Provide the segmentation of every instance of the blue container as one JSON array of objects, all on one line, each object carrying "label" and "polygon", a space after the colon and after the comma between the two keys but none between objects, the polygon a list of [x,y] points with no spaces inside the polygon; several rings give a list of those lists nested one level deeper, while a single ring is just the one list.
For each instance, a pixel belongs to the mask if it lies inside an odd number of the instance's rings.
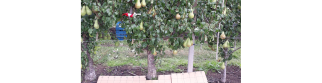
[{"label": "blue container", "polygon": [[118,38],[118,40],[123,41],[125,36],[126,38],[127,36],[125,29],[119,26],[121,25],[118,25],[122,23],[122,21],[119,21],[116,25],[116,30],[115,28],[116,32],[116,38]]}]

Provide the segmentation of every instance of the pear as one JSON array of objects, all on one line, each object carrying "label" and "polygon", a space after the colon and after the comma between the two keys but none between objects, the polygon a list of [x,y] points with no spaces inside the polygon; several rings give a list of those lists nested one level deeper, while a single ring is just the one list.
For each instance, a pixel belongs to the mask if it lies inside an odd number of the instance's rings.
[{"label": "pear", "polygon": [[105,35],[104,40],[107,40],[107,37]]},{"label": "pear", "polygon": [[148,11],[148,14],[151,14],[151,12],[154,8],[154,7]]},{"label": "pear", "polygon": [[143,30],[143,22],[141,20],[140,26],[140,30]]},{"label": "pear", "polygon": [[174,50],[173,53],[175,56],[177,54],[177,50]]},{"label": "pear", "polygon": [[142,0],[141,4],[143,8],[144,6],[145,8],[146,4],[145,0]]},{"label": "pear", "polygon": [[179,20],[181,16],[177,13],[176,15],[176,19]]},{"label": "pear", "polygon": [[207,41],[207,36],[205,36],[205,41]]},{"label": "pear", "polygon": [[189,16],[190,19],[194,18],[193,9],[191,7],[191,11],[188,16]]},{"label": "pear", "polygon": [[141,5],[140,0],[137,0],[136,5],[135,3],[135,8],[139,9],[140,7],[141,9]]},{"label": "pear", "polygon": [[155,11],[154,6],[152,10],[153,12],[153,18],[157,13]]},{"label": "pear", "polygon": [[187,47],[190,47],[191,46],[191,42],[189,37],[187,40]]},{"label": "pear", "polygon": [[80,42],[84,43],[82,42],[84,42],[82,37],[80,37]]},{"label": "pear", "polygon": [[216,0],[212,0],[212,2],[216,2]]},{"label": "pear", "polygon": [[225,65],[224,62],[221,66],[221,69],[225,69]]},{"label": "pear", "polygon": [[223,46],[225,49],[229,47],[229,43],[227,39],[226,41],[223,45]]},{"label": "pear", "polygon": [[182,20],[183,19],[184,19],[186,15],[185,16],[185,12],[184,12]]},{"label": "pear", "polygon": [[99,28],[98,20],[96,19],[94,24],[94,28],[96,29],[100,29]]},{"label": "pear", "polygon": [[92,13],[92,11],[88,8],[90,7],[86,6],[86,13],[87,15],[91,15]]},{"label": "pear", "polygon": [[86,15],[86,11],[85,8],[87,7],[83,6],[81,12],[81,16],[85,16]]},{"label": "pear", "polygon": [[157,54],[156,50],[155,49],[154,47],[153,54],[155,57]]},{"label": "pear", "polygon": [[80,69],[82,69],[82,61],[80,61]]},{"label": "pear", "polygon": [[107,34],[107,39],[110,40],[111,38],[110,34],[108,32]]},{"label": "pear", "polygon": [[225,39],[226,37],[223,31],[222,34],[220,36],[221,39]]}]

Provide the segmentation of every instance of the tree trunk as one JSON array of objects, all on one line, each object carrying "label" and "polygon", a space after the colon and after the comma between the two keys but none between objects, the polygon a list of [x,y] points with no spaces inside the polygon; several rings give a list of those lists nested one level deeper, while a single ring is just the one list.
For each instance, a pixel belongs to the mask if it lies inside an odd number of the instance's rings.
[{"label": "tree trunk", "polygon": [[[222,77],[221,82],[224,83],[226,82],[226,76],[227,64],[227,60],[224,62],[224,64],[225,66]],[[226,59],[229,57],[228,52],[229,49],[226,49],[222,51],[226,52],[225,53],[225,57],[224,58]]]},{"label": "tree trunk", "polygon": [[[216,56],[216,60],[218,60],[218,56],[219,50],[218,51],[219,47],[218,49],[219,43],[220,32],[218,32],[217,35],[217,43]],[[218,29],[219,28],[220,30],[220,24],[221,26],[220,22],[221,23],[220,21]]]},{"label": "tree trunk", "polygon": [[[193,72],[193,63],[194,49],[194,45],[190,46],[192,47],[189,47],[189,51],[188,62],[188,70],[186,71],[190,72]],[[194,0],[193,8],[197,6],[197,4],[198,0]],[[193,45],[194,43],[195,45],[195,37],[193,33],[192,32]],[[196,23],[196,17],[194,17],[194,21],[190,23]],[[192,12],[195,14],[198,12],[195,10]]]},{"label": "tree trunk", "polygon": [[147,79],[150,80],[153,78],[155,78],[157,74],[156,75],[156,71],[154,59],[154,55],[152,55],[151,51],[147,51],[148,57],[148,70]]},{"label": "tree trunk", "polygon": [[88,64],[87,71],[85,73],[85,80],[89,81],[93,81],[96,77],[95,70],[93,64],[93,59],[92,59],[88,50],[89,50],[87,46],[88,44],[88,42],[84,43],[84,45],[86,49],[84,50],[86,50],[86,54],[89,62]]},{"label": "tree trunk", "polygon": [[[218,60],[218,56],[219,50],[218,52],[219,40],[219,31],[217,34],[217,43],[216,56],[216,60]],[[219,26],[220,28],[220,25]]]},{"label": "tree trunk", "polygon": [[221,81],[224,83],[226,82],[226,73],[227,65],[227,61],[225,61],[224,65],[225,63],[225,69],[224,69]]},{"label": "tree trunk", "polygon": [[[193,72],[193,65],[194,51],[194,45],[191,45],[193,46],[189,47],[189,51],[188,62],[188,72]],[[194,44],[195,44],[195,37],[193,33],[192,35],[193,43]]]}]

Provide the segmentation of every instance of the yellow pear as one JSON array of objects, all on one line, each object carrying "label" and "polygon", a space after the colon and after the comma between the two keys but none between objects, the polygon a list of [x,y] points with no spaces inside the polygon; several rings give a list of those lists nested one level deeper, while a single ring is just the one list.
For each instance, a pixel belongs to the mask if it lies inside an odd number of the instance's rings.
[{"label": "yellow pear", "polygon": [[85,8],[87,7],[83,6],[81,12],[81,16],[82,16],[86,15],[86,11]]},{"label": "yellow pear", "polygon": [[177,13],[176,15],[176,19],[179,20],[181,16]]},{"label": "yellow pear", "polygon": [[226,37],[223,31],[222,34],[220,36],[221,39],[225,39]]},{"label": "yellow pear", "polygon": [[88,8],[90,7],[86,6],[86,13],[87,15],[91,15],[92,13],[92,11]]},{"label": "yellow pear", "polygon": [[155,57],[157,54],[156,50],[155,49],[154,47],[153,54]]},{"label": "yellow pear", "polygon": [[224,62],[221,66],[221,69],[225,69],[225,65]]},{"label": "yellow pear", "polygon": [[139,9],[141,6],[140,0],[137,0],[136,5],[135,3],[135,8]]},{"label": "yellow pear", "polygon": [[96,19],[94,24],[94,28],[96,29],[100,29],[99,28],[98,20]]},{"label": "yellow pear", "polygon": [[177,54],[177,50],[174,50],[173,53],[175,56]]},{"label": "yellow pear", "polygon": [[145,8],[146,4],[145,0],[142,0],[141,4],[143,8],[144,6]]},{"label": "yellow pear", "polygon": [[187,40],[187,47],[190,47],[191,46],[191,42],[189,37]]}]

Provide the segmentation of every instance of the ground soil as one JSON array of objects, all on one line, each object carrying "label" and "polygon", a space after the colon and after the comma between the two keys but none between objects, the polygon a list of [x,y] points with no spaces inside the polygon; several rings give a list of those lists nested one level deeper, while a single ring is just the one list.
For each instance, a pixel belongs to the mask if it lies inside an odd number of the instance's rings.
[{"label": "ground soil", "polygon": [[[95,72],[97,77],[94,81],[90,82],[86,82],[82,80],[82,81],[82,83],[97,83],[97,78],[100,76],[136,76],[134,75],[142,76],[146,75],[147,72],[147,68],[138,67],[134,67],[129,65],[123,66],[112,67],[108,67],[101,65],[95,65],[96,72]],[[226,83],[241,83],[241,70],[239,67],[235,66],[228,66],[227,68],[227,72]],[[220,81],[222,74],[218,72],[213,72],[209,70],[206,75],[209,83],[220,83]],[[158,75],[169,75],[172,73],[176,73],[172,71],[168,71],[166,72],[157,72]],[[187,67],[185,66],[178,66],[178,69],[184,70],[182,71],[185,72],[187,71]],[[82,72],[83,75],[86,72]],[[197,68],[194,68],[194,72],[195,70]],[[83,80],[84,76],[82,76],[82,78]]]}]

